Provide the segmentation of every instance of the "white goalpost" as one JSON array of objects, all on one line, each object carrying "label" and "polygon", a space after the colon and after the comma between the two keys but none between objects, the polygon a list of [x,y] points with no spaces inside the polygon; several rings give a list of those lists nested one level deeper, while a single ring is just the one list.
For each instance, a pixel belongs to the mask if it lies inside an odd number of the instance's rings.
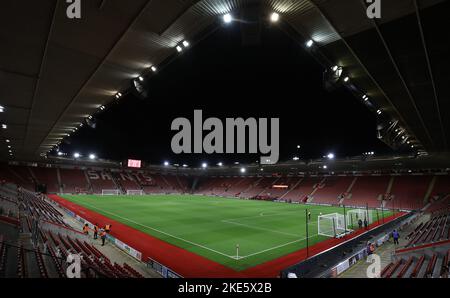
[{"label": "white goalpost", "polygon": [[144,194],[143,190],[127,190],[127,193],[125,194],[130,195],[142,195]]},{"label": "white goalpost", "polygon": [[102,189],[102,195],[118,195],[120,194],[118,189]]},{"label": "white goalpost", "polygon": [[338,237],[344,234],[349,231],[345,226],[345,220],[344,215],[337,213],[330,213],[332,214],[318,215],[318,234],[329,237]]},{"label": "white goalpost", "polygon": [[358,222],[360,219],[363,223],[365,219],[368,223],[369,224],[373,223],[372,212],[371,210],[361,209],[352,209],[347,212],[347,226],[358,226]]}]

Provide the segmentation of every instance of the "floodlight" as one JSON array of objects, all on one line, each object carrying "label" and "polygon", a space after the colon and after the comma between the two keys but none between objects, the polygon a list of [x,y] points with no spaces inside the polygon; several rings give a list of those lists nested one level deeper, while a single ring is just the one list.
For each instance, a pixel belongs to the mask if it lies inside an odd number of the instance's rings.
[{"label": "floodlight", "polygon": [[279,14],[275,12],[273,12],[270,17],[270,21],[273,22],[278,22],[279,20]]},{"label": "floodlight", "polygon": [[94,154],[89,154],[89,159],[93,160],[96,159],[96,155]]},{"label": "floodlight", "polygon": [[241,168],[240,171],[241,173],[245,173],[246,171],[246,169],[245,168]]},{"label": "floodlight", "polygon": [[155,66],[151,66],[150,69],[154,72],[156,72],[157,68]]},{"label": "floodlight", "polygon": [[220,162],[216,165],[220,167],[224,165],[222,164],[224,163]]},{"label": "floodlight", "polygon": [[190,43],[186,40],[185,39],[182,43],[185,48],[189,47],[190,45]]},{"label": "floodlight", "polygon": [[335,157],[334,153],[329,153],[327,156],[328,159],[334,159]]},{"label": "floodlight", "polygon": [[306,46],[309,48],[312,47],[313,43],[314,44],[313,40],[309,40],[306,42]]},{"label": "floodlight", "polygon": [[75,158],[79,158],[81,156],[80,153],[76,152],[73,154],[74,159]]},{"label": "floodlight", "polygon": [[231,14],[228,13],[223,16],[223,20],[225,23],[229,23],[232,22],[232,18]]},{"label": "floodlight", "polygon": [[207,163],[203,162],[205,163],[202,163],[202,168],[207,168]]},{"label": "floodlight", "polygon": [[347,76],[344,78],[344,82],[348,82],[349,81],[349,77]]},{"label": "floodlight", "polygon": [[6,124],[2,124],[2,129],[7,129],[7,125]]},{"label": "floodlight", "polygon": [[169,166],[169,162],[167,161],[165,161],[164,164],[164,166]]},{"label": "floodlight", "polygon": [[176,49],[178,52],[182,52],[182,47],[178,45],[177,47],[176,45]]}]

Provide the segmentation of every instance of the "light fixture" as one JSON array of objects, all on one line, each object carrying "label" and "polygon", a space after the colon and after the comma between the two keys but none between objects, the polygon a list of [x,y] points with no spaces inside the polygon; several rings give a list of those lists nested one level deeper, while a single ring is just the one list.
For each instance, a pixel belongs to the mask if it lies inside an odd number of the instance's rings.
[{"label": "light fixture", "polygon": [[6,124],[2,124],[2,129],[7,129],[7,125]]},{"label": "light fixture", "polygon": [[228,14],[223,15],[223,19],[224,23],[231,23],[233,18],[232,19],[232,15],[230,13],[226,13]]},{"label": "light fixture", "polygon": [[178,45],[177,44],[176,49],[178,52],[182,52],[182,47]]},{"label": "light fixture", "polygon": [[327,156],[328,159],[334,159],[335,157],[334,153],[329,153]]},{"label": "light fixture", "polygon": [[150,69],[154,72],[156,72],[157,68],[155,66],[151,66]]},{"label": "light fixture", "polygon": [[363,100],[366,101],[368,100],[368,96],[364,94],[362,97]]},{"label": "light fixture", "polygon": [[93,160],[96,159],[96,155],[94,154],[89,154],[89,159]]},{"label": "light fixture", "polygon": [[115,96],[118,100],[121,96],[122,98],[122,93],[118,92]]},{"label": "light fixture", "polygon": [[4,107],[0,105],[0,112],[4,112]]},{"label": "light fixture", "polygon": [[338,69],[338,66],[336,65],[332,67],[332,69],[335,73]]},{"label": "light fixture", "polygon": [[5,143],[10,143],[10,140],[8,139],[4,140],[7,142]]},{"label": "light fixture", "polygon": [[276,22],[280,21],[279,20],[279,14],[275,12],[273,12],[270,17],[270,21],[275,23]]},{"label": "light fixture", "polygon": [[9,145],[6,147],[11,148],[11,146]]},{"label": "light fixture", "polygon": [[306,46],[309,48],[312,47],[314,43],[313,40],[309,40],[306,42]]},{"label": "light fixture", "polygon": [[324,164],[323,169],[327,169],[327,165],[325,165]]},{"label": "light fixture", "polygon": [[64,153],[60,151],[56,154],[59,156],[62,156],[63,154]]},{"label": "light fixture", "polygon": [[181,165],[185,168],[189,166],[186,164]]},{"label": "light fixture", "polygon": [[378,115],[379,115],[383,112],[379,109],[376,111]]},{"label": "light fixture", "polygon": [[245,168],[241,168],[240,171],[241,173],[245,173],[246,171],[246,169]]},{"label": "light fixture", "polygon": [[164,166],[169,166],[169,162],[167,161],[165,161],[164,164]]},{"label": "light fixture", "polygon": [[202,168],[207,168],[207,163],[203,162],[205,163],[202,163]]},{"label": "light fixture", "polygon": [[185,39],[182,43],[185,48],[189,47],[190,45],[190,43],[186,40]]},{"label": "light fixture", "polygon": [[75,158],[79,158],[81,156],[80,153],[76,152],[73,154],[74,159]]},{"label": "light fixture", "polygon": [[224,163],[220,162],[216,165],[220,167],[224,165],[222,164]]},{"label": "light fixture", "polygon": [[140,76],[138,77],[139,81],[142,81],[140,82],[144,81],[144,78],[142,76]]},{"label": "light fixture", "polygon": [[297,149],[300,149],[302,147],[299,145],[297,145]]},{"label": "light fixture", "polygon": [[349,77],[347,76],[344,78],[344,82],[348,82],[349,81]]},{"label": "light fixture", "polygon": [[300,158],[296,156],[294,157],[293,158],[294,161],[298,161],[299,159]]}]

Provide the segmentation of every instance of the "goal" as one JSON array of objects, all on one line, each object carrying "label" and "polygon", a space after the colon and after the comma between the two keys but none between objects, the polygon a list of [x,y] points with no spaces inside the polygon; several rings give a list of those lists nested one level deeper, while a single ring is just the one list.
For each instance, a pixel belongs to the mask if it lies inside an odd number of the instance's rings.
[{"label": "goal", "polygon": [[329,237],[338,237],[346,232],[345,221],[344,215],[337,213],[330,213],[332,214],[318,215],[318,234]]},{"label": "goal", "polygon": [[119,195],[119,190],[117,189],[102,189],[102,195]]},{"label": "goal", "polygon": [[130,195],[142,195],[144,194],[143,190],[127,190],[127,193],[125,194]]},{"label": "goal", "polygon": [[353,209],[348,211],[346,215],[347,219],[347,226],[358,226],[358,222],[361,218],[362,223],[366,219],[368,223],[369,224],[373,223],[372,215],[372,211],[371,210],[361,209]]}]

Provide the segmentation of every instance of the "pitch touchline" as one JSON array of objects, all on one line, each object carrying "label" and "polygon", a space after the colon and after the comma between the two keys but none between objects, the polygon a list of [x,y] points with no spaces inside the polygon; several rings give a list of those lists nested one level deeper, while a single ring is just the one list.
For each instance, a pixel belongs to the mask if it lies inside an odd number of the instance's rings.
[{"label": "pitch touchline", "polygon": [[232,256],[231,256],[221,252],[215,250],[194,242],[178,237],[157,229],[145,225],[132,220],[121,216],[116,214],[96,207],[87,203],[84,203],[94,209],[100,210],[101,211],[112,215],[123,219],[130,222],[134,223],[148,229],[150,229],[162,234],[166,235],[175,239],[180,240],[185,242],[202,248],[213,252],[227,257],[233,259],[236,257]]}]

